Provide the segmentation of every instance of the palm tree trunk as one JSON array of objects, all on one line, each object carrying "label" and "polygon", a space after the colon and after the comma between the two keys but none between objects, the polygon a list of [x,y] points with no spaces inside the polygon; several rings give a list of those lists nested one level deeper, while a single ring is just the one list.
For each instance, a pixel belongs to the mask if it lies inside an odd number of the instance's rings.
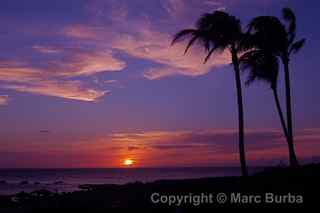
[{"label": "palm tree trunk", "polygon": [[246,162],[245,150],[244,139],[244,117],[242,96],[242,92],[240,74],[239,60],[238,59],[237,52],[236,52],[233,47],[232,54],[232,60],[234,68],[235,77],[236,83],[237,97],[238,105],[238,109],[239,133],[239,148],[240,162],[241,166],[242,176],[246,177],[248,174]]},{"label": "palm tree trunk", "polygon": [[272,88],[273,93],[275,100],[276,106],[280,119],[284,134],[287,141],[288,143],[289,139],[288,133],[285,121],[281,107],[279,99],[277,90],[276,88]]},{"label": "palm tree trunk", "polygon": [[285,78],[286,98],[287,119],[289,141],[288,142],[289,153],[290,161],[290,166],[293,167],[297,167],[298,165],[298,161],[295,152],[294,148],[293,131],[292,118],[291,99],[291,89],[290,84],[289,65],[289,60],[287,56],[284,60],[284,66]]}]

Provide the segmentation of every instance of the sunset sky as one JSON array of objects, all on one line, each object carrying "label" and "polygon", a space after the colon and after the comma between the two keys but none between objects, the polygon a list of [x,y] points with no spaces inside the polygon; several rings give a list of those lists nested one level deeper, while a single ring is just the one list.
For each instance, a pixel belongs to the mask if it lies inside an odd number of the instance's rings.
[{"label": "sunset sky", "polygon": [[[298,17],[298,37],[308,38],[305,48],[292,58],[291,67],[296,149],[300,161],[320,160],[320,76],[319,67],[320,31],[318,27],[320,2],[315,0],[133,0],[0,0],[0,167],[120,167],[125,159],[132,159],[135,167],[216,166],[238,166],[237,131],[237,109],[234,77],[229,55],[225,53],[213,56],[207,64],[203,64],[204,50],[195,47],[183,57],[184,43],[171,47],[170,42],[174,34],[181,29],[191,27],[202,13],[223,10],[240,17],[245,28],[251,18],[260,15],[272,15],[281,16],[281,7],[290,6]],[[287,160],[287,147],[283,137],[271,90],[263,83],[258,83],[250,87],[243,87],[244,94],[246,141],[249,166],[278,164]],[[279,84],[282,101],[284,88],[281,74]]]}]

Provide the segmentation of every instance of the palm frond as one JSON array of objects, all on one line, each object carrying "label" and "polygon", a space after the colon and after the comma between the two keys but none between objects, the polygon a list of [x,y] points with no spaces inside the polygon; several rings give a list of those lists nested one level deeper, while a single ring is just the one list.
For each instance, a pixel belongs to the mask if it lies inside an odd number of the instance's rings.
[{"label": "palm frond", "polygon": [[253,19],[248,26],[248,31],[254,39],[250,41],[254,41],[256,46],[261,49],[263,49],[279,54],[279,55],[286,50],[288,41],[287,34],[285,27],[277,17],[269,16],[260,16]]},{"label": "palm frond", "polygon": [[249,73],[246,82],[247,87],[257,80],[260,80],[266,82],[273,88],[275,88],[277,84],[277,81],[279,69],[279,64],[278,57],[270,52],[269,52],[262,50],[252,50],[242,55],[239,60],[241,69],[243,71],[249,71]]},{"label": "palm frond", "polygon": [[190,48],[199,37],[198,35],[194,35],[189,41],[186,48],[184,52],[184,54],[186,54]]},{"label": "palm frond", "polygon": [[237,45],[237,49],[239,53],[243,53],[254,49],[258,46],[258,42],[256,36],[249,33],[245,33],[241,35],[241,39],[238,41]]},{"label": "palm frond", "polygon": [[221,11],[215,11],[212,13],[207,13],[201,16],[197,22],[195,29],[185,29],[179,32],[175,35],[173,39],[172,44],[187,39],[189,39],[185,51],[185,55],[193,44],[196,42],[205,48],[205,49],[208,54],[204,60],[205,64],[211,56],[215,51],[222,51],[229,47],[238,45],[243,35],[241,27],[240,22],[236,17],[232,16],[225,12]]},{"label": "palm frond", "polygon": [[201,29],[206,31],[210,31],[214,29],[212,28],[220,28],[229,21],[230,17],[231,16],[227,13],[222,11],[215,11],[212,13],[206,13],[201,16],[198,20],[196,24],[197,29]]},{"label": "palm frond", "polygon": [[281,22],[277,17],[271,16],[259,16],[251,20],[251,21],[248,26],[248,30],[249,32],[256,31],[270,31],[273,27],[280,28],[281,28]]},{"label": "palm frond", "polygon": [[282,10],[282,14],[283,18],[288,24],[288,33],[289,39],[288,37],[289,43],[290,44],[292,44],[296,36],[296,17],[293,11],[289,8],[283,8]]},{"label": "palm frond", "polygon": [[171,43],[171,45],[173,45],[180,40],[185,40],[183,39],[189,38],[195,35],[196,31],[196,29],[185,29],[183,30],[182,30],[175,35]]},{"label": "palm frond", "polygon": [[205,59],[204,60],[204,64],[207,63],[207,62],[211,56],[217,49],[216,47],[213,47],[208,53]]},{"label": "palm frond", "polygon": [[301,39],[301,40],[294,42],[290,48],[289,54],[290,53],[296,54],[304,45],[306,41],[305,39]]},{"label": "palm frond", "polygon": [[207,50],[210,51],[212,47],[216,47],[218,49],[225,49],[229,45],[234,42],[238,40],[241,34],[241,30],[240,21],[233,16],[230,16],[229,14],[222,11],[214,11],[216,12],[204,14],[198,21],[196,26],[200,31],[205,33],[209,38],[211,42],[211,46],[205,45]]}]

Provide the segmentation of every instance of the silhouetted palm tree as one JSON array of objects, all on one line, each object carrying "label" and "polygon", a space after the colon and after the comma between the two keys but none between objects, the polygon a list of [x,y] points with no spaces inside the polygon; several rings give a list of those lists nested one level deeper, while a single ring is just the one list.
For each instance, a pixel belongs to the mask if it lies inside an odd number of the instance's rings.
[{"label": "silhouetted palm tree", "polygon": [[274,97],[276,106],[280,119],[282,127],[286,139],[288,142],[289,138],[286,123],[284,118],[279,99],[278,94],[277,85],[279,69],[279,62],[278,57],[270,52],[265,51],[263,50],[256,49],[249,51],[242,55],[239,60],[240,62],[241,69],[250,71],[249,72],[248,78],[245,85],[249,85],[257,80],[261,80],[267,82],[270,86],[273,92]]},{"label": "silhouetted palm tree", "polygon": [[290,56],[298,52],[303,46],[305,42],[305,39],[303,39],[296,41],[296,17],[292,10],[288,8],[284,8],[282,11],[283,18],[285,21],[284,25],[278,18],[271,16],[261,16],[253,19],[249,25],[249,32],[252,33],[260,49],[263,49],[271,52],[281,59],[284,67],[285,80],[286,96],[286,103],[288,135],[288,143],[290,163],[291,166],[294,167],[298,166],[298,161],[295,152],[294,148],[293,129],[292,118],[291,97],[290,74],[289,68]]},{"label": "silhouetted palm tree", "polygon": [[237,94],[238,106],[239,134],[239,148],[241,168],[243,177],[248,175],[246,163],[244,139],[244,118],[242,96],[242,92],[240,76],[240,71],[238,54],[241,50],[241,41],[245,35],[242,31],[240,21],[235,17],[221,11],[214,11],[216,12],[204,14],[197,22],[195,29],[185,29],[176,34],[173,40],[172,44],[185,39],[190,39],[186,47],[185,54],[195,42],[199,42],[205,49],[208,53],[204,61],[206,63],[210,57],[215,52],[221,52],[227,49],[231,53],[235,76]]}]

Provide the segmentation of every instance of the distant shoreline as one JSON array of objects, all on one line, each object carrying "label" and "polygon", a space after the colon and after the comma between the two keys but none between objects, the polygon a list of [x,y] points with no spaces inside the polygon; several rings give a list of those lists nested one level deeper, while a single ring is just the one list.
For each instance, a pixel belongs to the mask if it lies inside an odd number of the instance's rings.
[{"label": "distant shoreline", "polygon": [[[123,175],[130,175],[132,173],[116,174],[121,177],[113,177],[112,174],[103,173],[103,179],[98,179],[91,181],[87,181],[85,177],[82,181],[82,177],[80,174],[80,180],[65,180],[60,176],[66,176],[66,173],[57,174],[56,177],[51,179],[41,178],[41,173],[37,176],[38,173],[32,173],[33,177],[28,177],[28,173],[26,177],[22,177],[13,181],[7,178],[1,177],[1,171],[7,171],[7,169],[0,169],[0,195],[13,195],[22,192],[30,193],[34,191],[43,190],[47,190],[54,193],[59,193],[79,191],[85,187],[91,187],[111,185],[116,185],[121,186],[138,182],[140,183],[147,184],[165,181],[183,181],[188,180],[188,181],[205,179],[210,178],[210,179],[221,178],[239,177],[240,173],[240,168],[236,167],[229,167],[225,168],[221,167],[180,167],[178,168],[145,168],[133,169],[135,168],[127,169],[103,169],[99,168],[93,169],[64,169],[60,168],[59,171],[69,172],[80,171],[84,171],[90,178],[90,172],[95,171],[108,171],[113,170],[117,171],[121,170],[134,171],[141,171],[143,175],[148,171],[156,171],[165,173],[169,171],[178,171],[179,177],[170,176],[154,177],[143,180],[138,176],[132,179],[127,179],[120,176]],[[194,170],[199,171],[207,170],[216,172],[217,169],[223,171],[236,169],[237,171],[233,174],[225,175],[222,173],[212,173],[216,175],[203,174],[189,173],[195,176],[188,177],[184,175],[187,170],[189,172]],[[262,171],[274,170],[276,168],[284,168],[282,165],[277,167],[264,167],[254,168],[252,174],[258,174]],[[45,172],[45,174],[50,176],[52,173],[56,174],[54,171],[58,169],[35,169],[36,171]],[[11,171],[27,172],[34,171],[34,169],[8,169]],[[180,175],[179,171],[183,171]],[[107,174],[110,176],[105,176]]]},{"label": "distant shoreline", "polygon": [[[320,177],[320,164],[304,165],[297,169],[283,168],[279,168],[268,169],[247,178],[239,177],[220,177],[193,179],[177,180],[161,180],[145,183],[137,182],[124,184],[120,185],[116,184],[87,184],[80,186],[80,190],[69,192],[56,193],[45,190],[40,190],[29,193],[19,193],[13,196],[0,196],[0,210],[4,209],[8,212],[23,212],[31,207],[34,212],[40,212],[53,210],[64,212],[77,209],[79,213],[85,210],[95,212],[102,209],[115,208],[121,207],[156,209],[160,207],[171,208],[175,209],[178,206],[169,206],[165,203],[153,203],[150,201],[152,194],[156,198],[169,195],[180,196],[187,196],[212,194],[216,196],[221,192],[229,196],[232,192],[234,196],[247,195],[263,196],[267,193],[273,193],[278,196],[284,196],[288,199],[298,195],[303,197],[305,203],[298,203],[296,207],[301,207],[306,204],[314,204],[316,198],[312,196],[315,192],[318,192],[320,187],[318,182]],[[221,207],[214,204],[207,203],[200,207],[212,208]],[[282,207],[292,206],[292,203],[273,204]],[[190,207],[190,204],[186,203],[184,207]],[[230,206],[238,207],[237,203]],[[256,204],[252,206],[260,206]],[[262,206],[268,205],[264,203]],[[239,206],[244,207],[245,205]]]},{"label": "distant shoreline", "polygon": [[49,190],[55,192],[68,192],[76,190],[79,185],[88,184],[124,184],[138,181],[144,183],[164,179],[168,180],[191,179],[210,177],[229,176],[236,176],[240,174],[240,169],[235,167],[224,168],[210,167],[189,167],[187,168],[149,168],[145,169],[141,168],[137,169],[132,168],[128,169],[12,169],[6,170],[0,169],[0,194],[13,194],[21,191],[30,192],[42,189]]}]

